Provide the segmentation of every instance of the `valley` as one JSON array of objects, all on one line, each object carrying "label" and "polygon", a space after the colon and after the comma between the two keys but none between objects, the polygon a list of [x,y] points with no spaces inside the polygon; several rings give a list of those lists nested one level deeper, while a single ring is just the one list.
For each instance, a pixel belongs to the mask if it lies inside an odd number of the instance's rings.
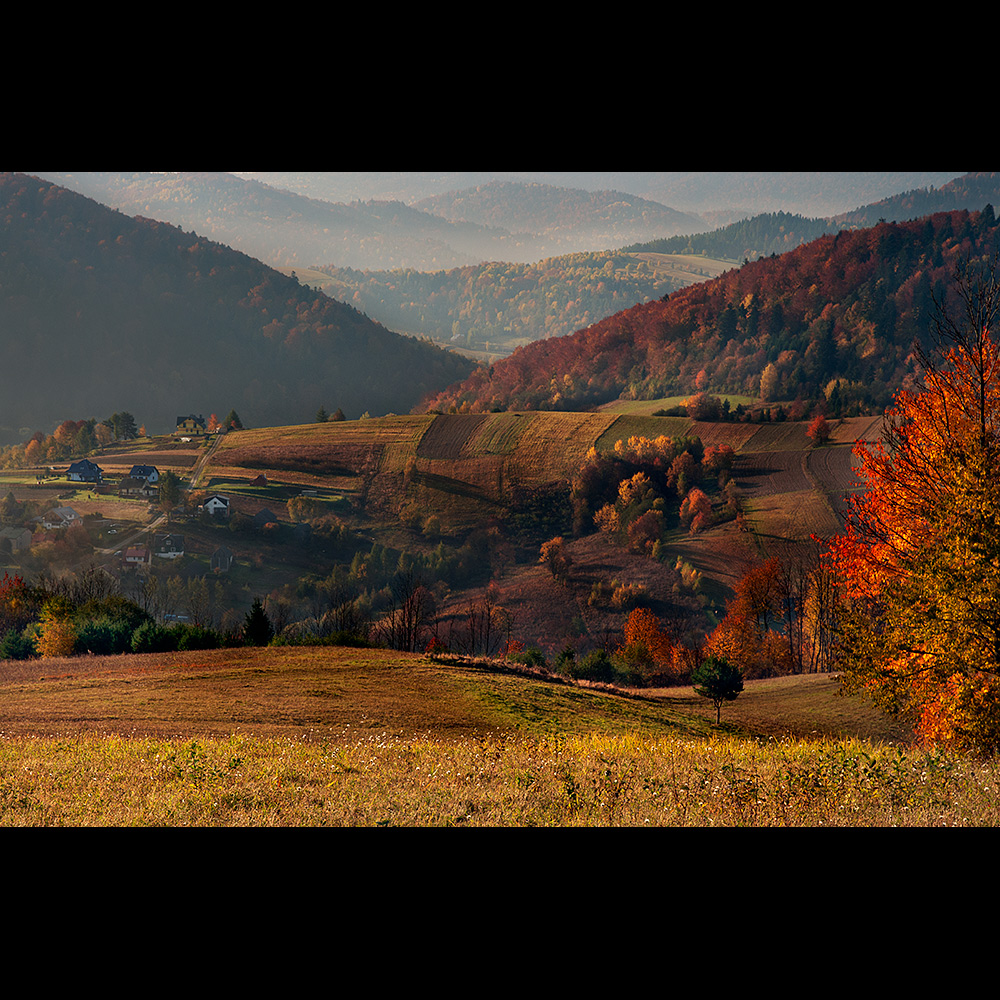
[{"label": "valley", "polygon": [[[996,825],[1000,700],[987,612],[994,602],[999,406],[992,384],[1000,359],[991,331],[1000,318],[1000,174],[572,174],[582,185],[553,186],[557,175],[94,173],[0,176],[0,825],[404,826],[663,825],[803,826]],[[370,198],[333,199],[366,183]],[[626,193],[614,178],[645,185]]]}]

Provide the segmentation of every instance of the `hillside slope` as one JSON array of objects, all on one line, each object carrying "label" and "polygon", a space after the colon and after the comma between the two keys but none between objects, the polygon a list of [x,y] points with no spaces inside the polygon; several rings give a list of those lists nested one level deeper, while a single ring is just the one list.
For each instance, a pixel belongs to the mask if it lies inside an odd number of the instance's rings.
[{"label": "hillside slope", "polygon": [[427,343],[393,333],[348,306],[333,300],[237,251],[166,224],[127,216],[55,185],[23,174],[0,174],[0,329],[5,330],[0,378],[0,427],[46,429],[61,421],[128,410],[152,432],[170,431],[179,414],[238,411],[246,424],[280,424],[311,420],[320,406],[354,415],[410,409],[426,392],[442,388],[472,371],[471,363]]},{"label": "hillside slope", "polygon": [[928,345],[935,298],[943,299],[958,261],[990,259],[1000,242],[1000,228],[989,205],[983,211],[942,213],[916,220],[824,236],[789,253],[758,260],[671,295],[668,299],[635,306],[571,335],[526,345],[504,360],[427,400],[423,409],[583,409],[619,398],[650,399],[696,392],[699,388],[758,397],[764,401],[831,398],[836,387],[838,402],[834,413],[881,410],[914,369],[911,354],[914,341]]}]

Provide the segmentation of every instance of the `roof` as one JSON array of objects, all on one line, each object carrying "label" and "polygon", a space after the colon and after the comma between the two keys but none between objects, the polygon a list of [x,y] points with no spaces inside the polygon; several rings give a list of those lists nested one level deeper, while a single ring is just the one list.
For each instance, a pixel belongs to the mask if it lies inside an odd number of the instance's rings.
[{"label": "roof", "polygon": [[129,475],[133,477],[145,477],[158,471],[155,466],[145,465],[134,465],[131,470]]},{"label": "roof", "polygon": [[99,466],[87,459],[82,459],[69,465],[67,472],[71,472],[75,471],[79,472],[88,471],[95,471],[100,472],[101,470]]}]

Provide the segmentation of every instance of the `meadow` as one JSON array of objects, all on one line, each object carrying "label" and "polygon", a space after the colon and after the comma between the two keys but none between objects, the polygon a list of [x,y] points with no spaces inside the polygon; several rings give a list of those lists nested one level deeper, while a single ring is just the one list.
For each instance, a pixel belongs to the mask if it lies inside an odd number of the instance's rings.
[{"label": "meadow", "polygon": [[756,827],[994,825],[999,798],[995,762],[913,748],[906,733],[860,701],[840,697],[835,679],[822,674],[749,683],[744,694],[724,708],[722,726],[715,726],[712,706],[686,688],[620,693],[507,672],[500,663],[437,662],[427,657],[367,649],[273,647],[257,649],[0,663],[0,826],[403,827],[449,826],[526,827],[752,826]]}]

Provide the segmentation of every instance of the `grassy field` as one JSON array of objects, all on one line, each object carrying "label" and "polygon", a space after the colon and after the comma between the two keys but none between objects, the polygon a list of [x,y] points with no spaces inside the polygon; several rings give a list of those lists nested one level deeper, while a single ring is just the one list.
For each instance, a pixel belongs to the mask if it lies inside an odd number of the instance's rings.
[{"label": "grassy field", "polygon": [[275,648],[0,663],[0,825],[9,826],[726,826],[866,826],[993,825],[999,813],[995,764],[910,748],[905,734],[860,702],[839,697],[833,678],[812,676],[749,683],[740,698],[724,707],[722,727],[714,726],[713,708],[688,689],[649,690],[636,698],[381,650]]}]

